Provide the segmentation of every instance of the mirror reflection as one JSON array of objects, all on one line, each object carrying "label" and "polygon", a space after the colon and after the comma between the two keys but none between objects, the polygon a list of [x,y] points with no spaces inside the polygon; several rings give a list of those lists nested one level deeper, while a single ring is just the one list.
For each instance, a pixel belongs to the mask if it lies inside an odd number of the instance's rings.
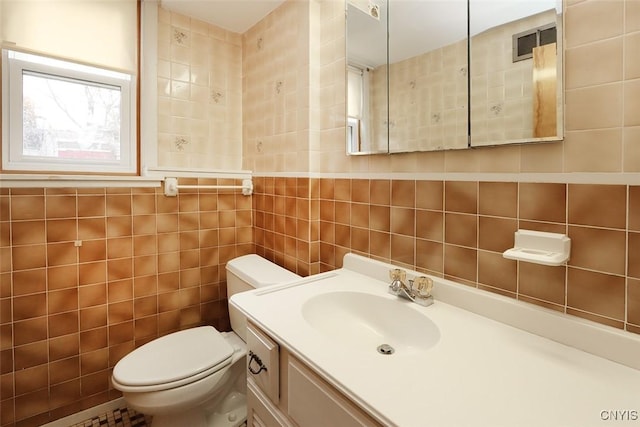
[{"label": "mirror reflection", "polygon": [[561,0],[421,0],[347,0],[348,121],[347,152],[351,154],[389,153],[457,149],[475,146],[558,140],[562,138],[562,115]]},{"label": "mirror reflection", "polygon": [[558,140],[562,138],[561,31],[561,7],[556,0],[515,1],[495,0],[470,0],[470,64],[471,146]]}]

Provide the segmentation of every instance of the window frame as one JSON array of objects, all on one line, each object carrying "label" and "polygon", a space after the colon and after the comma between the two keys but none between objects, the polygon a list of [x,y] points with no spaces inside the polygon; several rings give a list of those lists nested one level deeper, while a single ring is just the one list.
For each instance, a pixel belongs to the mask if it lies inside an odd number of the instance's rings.
[{"label": "window frame", "polygon": [[[43,55],[22,52],[18,50],[2,49],[2,171],[21,172],[94,173],[103,174],[136,174],[138,169],[137,150],[137,98],[136,86],[137,80],[135,75],[50,57]],[[79,83],[83,82],[98,85],[119,88],[121,94],[120,115],[120,160],[116,162],[107,162],[96,159],[64,159],[29,156],[23,156],[23,72],[49,75],[65,80]]]}]

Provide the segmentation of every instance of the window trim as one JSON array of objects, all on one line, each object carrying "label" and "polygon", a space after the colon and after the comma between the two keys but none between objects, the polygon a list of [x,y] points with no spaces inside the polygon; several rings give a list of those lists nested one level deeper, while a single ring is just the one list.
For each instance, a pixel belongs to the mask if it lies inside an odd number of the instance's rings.
[{"label": "window trim", "polygon": [[[133,75],[48,57],[43,55],[32,55],[38,58],[42,58],[44,63],[28,60],[29,55],[16,50],[2,49],[2,170],[8,172],[48,172],[69,173],[136,174],[138,166],[137,153],[137,92],[136,88],[137,78]],[[29,157],[25,159],[22,155],[22,133],[23,129],[22,116],[23,107],[22,103],[23,75],[24,71],[50,75],[73,81],[83,81],[120,88],[121,94],[120,116],[121,122],[121,140],[120,161],[107,163],[92,159],[77,161]],[[15,51],[18,55],[9,55]],[[26,56],[23,60],[20,56]]]}]

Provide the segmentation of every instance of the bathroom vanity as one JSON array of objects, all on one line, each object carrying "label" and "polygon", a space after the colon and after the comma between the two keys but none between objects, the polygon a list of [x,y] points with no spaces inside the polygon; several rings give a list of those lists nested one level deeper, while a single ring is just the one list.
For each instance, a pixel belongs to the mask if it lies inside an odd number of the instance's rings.
[{"label": "bathroom vanity", "polygon": [[[615,419],[617,425],[637,425],[640,421],[640,338],[632,334],[434,277],[433,305],[426,307],[388,293],[390,265],[350,254],[345,257],[343,268],[292,282],[234,295],[230,303],[248,317],[248,426],[373,426],[377,425],[416,426],[605,426]],[[408,280],[418,276],[417,272],[407,271]]]}]

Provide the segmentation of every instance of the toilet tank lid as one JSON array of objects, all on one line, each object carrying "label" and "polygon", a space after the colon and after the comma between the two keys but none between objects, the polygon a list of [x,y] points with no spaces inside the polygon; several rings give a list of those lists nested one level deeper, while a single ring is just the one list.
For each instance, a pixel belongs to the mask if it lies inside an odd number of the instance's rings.
[{"label": "toilet tank lid", "polygon": [[229,261],[226,266],[227,270],[231,272],[256,288],[279,283],[283,283],[299,279],[302,277],[263,258],[256,254],[250,254],[235,258]]}]

